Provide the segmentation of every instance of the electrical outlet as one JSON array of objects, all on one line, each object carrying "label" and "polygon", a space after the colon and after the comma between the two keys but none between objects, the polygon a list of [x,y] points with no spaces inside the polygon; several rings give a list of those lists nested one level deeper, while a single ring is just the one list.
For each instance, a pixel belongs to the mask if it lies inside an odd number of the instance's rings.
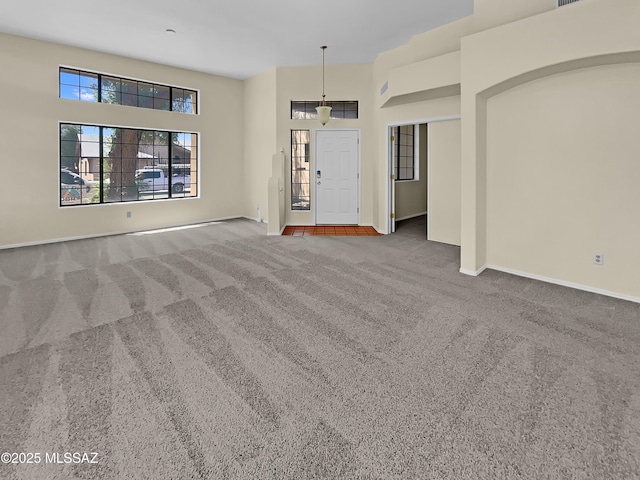
[{"label": "electrical outlet", "polygon": [[603,254],[599,253],[595,253],[593,256],[593,263],[597,265],[603,265],[604,261],[604,259]]},{"label": "electrical outlet", "polygon": [[129,218],[133,217],[132,216],[132,215],[131,211],[127,211],[126,213],[126,217]]}]

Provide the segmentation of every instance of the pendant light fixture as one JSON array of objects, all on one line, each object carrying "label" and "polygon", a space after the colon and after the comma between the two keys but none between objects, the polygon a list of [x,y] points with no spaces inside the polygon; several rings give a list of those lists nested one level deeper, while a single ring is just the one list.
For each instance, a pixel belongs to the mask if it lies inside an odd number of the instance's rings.
[{"label": "pendant light fixture", "polygon": [[325,96],[325,51],[328,46],[321,46],[322,52],[322,101],[320,106],[316,107],[317,115],[322,125],[326,125],[330,118],[331,107],[326,105]]}]

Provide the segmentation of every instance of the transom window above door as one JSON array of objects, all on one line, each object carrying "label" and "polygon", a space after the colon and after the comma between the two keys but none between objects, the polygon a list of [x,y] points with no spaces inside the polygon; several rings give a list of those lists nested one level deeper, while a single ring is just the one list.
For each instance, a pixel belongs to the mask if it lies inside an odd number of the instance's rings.
[{"label": "transom window above door", "polygon": [[[326,105],[332,108],[330,116],[331,119],[358,119],[358,101],[327,101]],[[316,107],[320,106],[320,101],[291,101],[291,119],[300,120],[317,119],[317,114]]]}]

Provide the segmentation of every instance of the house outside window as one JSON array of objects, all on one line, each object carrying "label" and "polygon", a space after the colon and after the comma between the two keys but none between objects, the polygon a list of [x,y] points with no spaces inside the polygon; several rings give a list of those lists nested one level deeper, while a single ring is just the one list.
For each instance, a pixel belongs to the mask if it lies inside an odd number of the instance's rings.
[{"label": "house outside window", "polygon": [[310,210],[310,130],[291,130],[291,210]]},{"label": "house outside window", "polygon": [[197,197],[199,172],[198,145],[198,133],[192,133],[61,123],[60,128],[60,206],[80,205]]},{"label": "house outside window", "polygon": [[[358,101],[327,101],[325,105],[332,107],[330,118],[333,119],[358,119],[359,112],[358,111],[359,106]],[[310,120],[317,119],[317,114],[316,107],[320,105],[320,101],[291,101],[291,119],[298,120]]]}]

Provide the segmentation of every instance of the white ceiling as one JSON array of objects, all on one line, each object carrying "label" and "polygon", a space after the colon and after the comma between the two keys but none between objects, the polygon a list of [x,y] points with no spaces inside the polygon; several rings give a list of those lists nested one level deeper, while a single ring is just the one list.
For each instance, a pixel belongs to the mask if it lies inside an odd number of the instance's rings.
[{"label": "white ceiling", "polygon": [[[70,45],[241,79],[249,77],[275,66],[318,65],[322,60],[321,45],[327,45],[326,65],[371,63],[379,53],[405,44],[412,36],[471,14],[473,10],[473,0],[402,0],[394,2],[373,0],[103,0],[1,0],[0,5],[0,31]],[[176,35],[166,34],[166,29],[175,29]]]}]

